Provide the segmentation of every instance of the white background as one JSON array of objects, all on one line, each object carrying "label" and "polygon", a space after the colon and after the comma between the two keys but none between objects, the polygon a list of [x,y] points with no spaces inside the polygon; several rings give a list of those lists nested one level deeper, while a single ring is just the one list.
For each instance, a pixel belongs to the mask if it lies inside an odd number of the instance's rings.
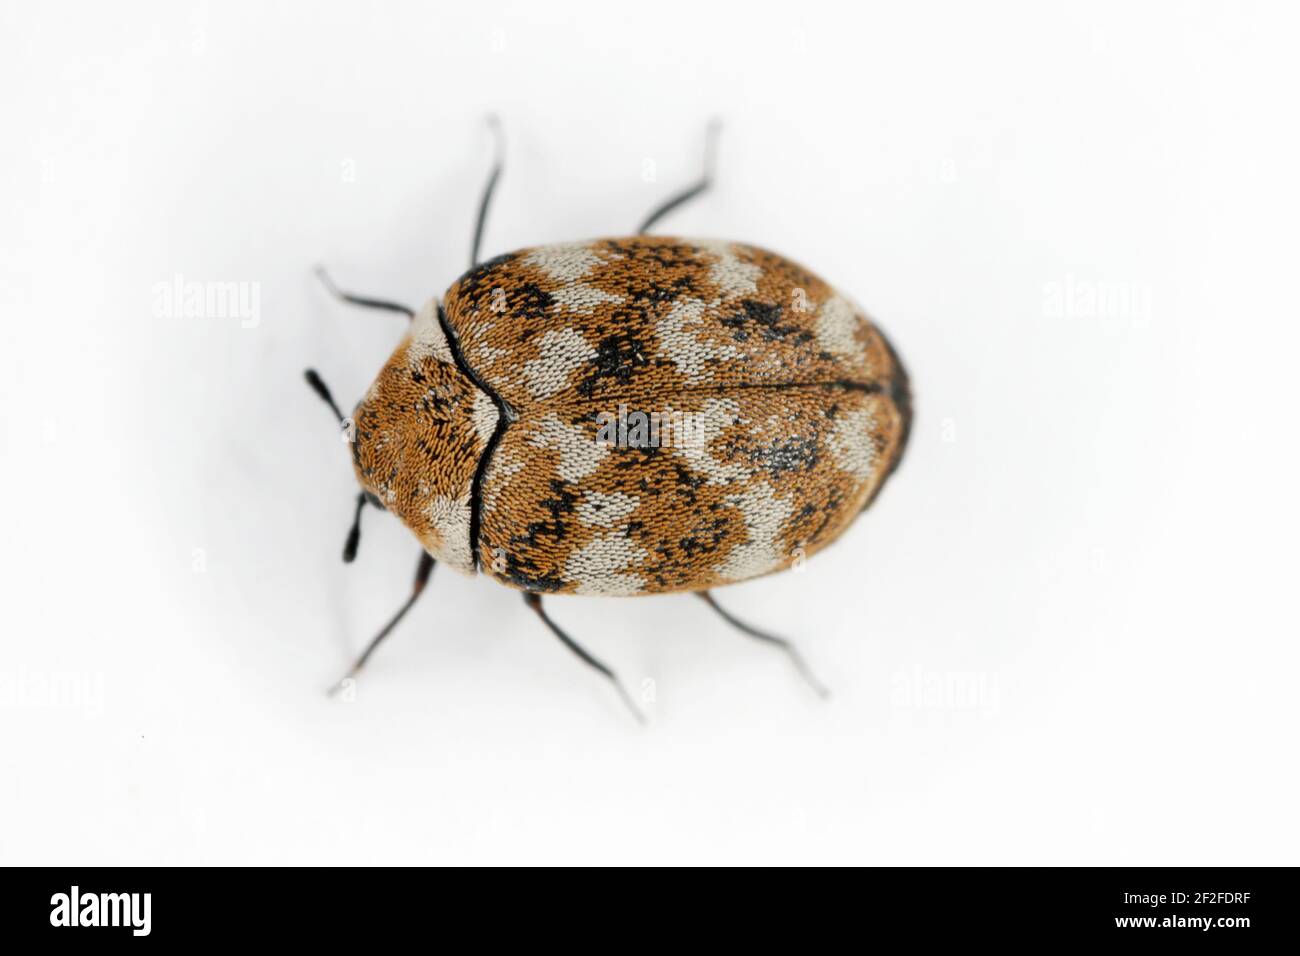
[{"label": "white background", "polygon": [[[0,863],[436,862],[1296,863],[1297,227],[1296,22],[1284,3],[727,4],[271,3],[7,4],[0,27],[0,277],[3,433],[3,640],[0,663]],[[820,703],[777,654],[734,633],[690,597],[552,600],[552,613],[640,692],[653,680],[650,727],[638,729],[610,690],[551,639],[512,591],[440,569],[422,602],[376,658],[350,705],[322,693],[405,596],[418,550],[392,517],[370,512],[356,565],[338,560],[356,484],[330,415],[300,379],[312,364],[350,406],[401,335],[403,320],[330,301],[309,271],[323,261],[347,287],[416,305],[464,270],[474,210],[490,159],[485,112],[501,114],[510,144],[484,251],[628,232],[655,203],[696,175],[708,116],[724,118],[716,190],[666,221],[660,231],[745,240],[795,257],[867,305],[911,367],[919,412],[906,462],[869,513],[805,570],[720,591],[730,608],[797,639],[835,694]],[[154,287],[175,278],[258,283],[261,321],[154,315]]]}]

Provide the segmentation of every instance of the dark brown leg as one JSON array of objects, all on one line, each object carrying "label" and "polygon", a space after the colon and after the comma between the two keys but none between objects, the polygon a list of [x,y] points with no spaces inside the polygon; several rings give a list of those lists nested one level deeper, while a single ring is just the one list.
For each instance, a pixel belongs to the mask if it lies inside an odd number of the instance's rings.
[{"label": "dark brown leg", "polygon": [[602,674],[612,683],[626,705],[638,722],[645,724],[645,718],[619,680],[617,676],[609,667],[598,660],[578,644],[553,622],[542,606],[541,595],[525,591],[524,596],[525,603],[534,610],[545,624],[566,647],[590,667]]},{"label": "dark brown leg", "polygon": [[354,520],[347,535],[343,552],[343,561],[348,564],[355,560],[359,544],[361,514],[367,502],[366,494],[363,492],[358,494],[355,507]]},{"label": "dark brown leg", "polygon": [[638,230],[638,235],[645,235],[652,226],[669,213],[704,192],[711,186],[713,179],[714,156],[716,151],[716,144],[721,124],[716,120],[712,120],[706,130],[706,143],[704,167],[702,178],[686,189],[674,195],[653,210],[642,223]]},{"label": "dark brown leg", "polygon": [[[344,563],[350,563],[355,559],[359,543],[361,513],[367,501],[365,493],[359,493],[356,500],[354,519],[347,536],[343,552]],[[314,369],[307,369],[304,374],[307,382],[316,393],[332,410],[342,425],[346,425],[346,420],[325,383]]]},{"label": "dark brown leg", "polygon": [[783,649],[800,675],[821,698],[829,698],[829,692],[810,670],[795,646],[788,640],[760,630],[734,617],[717,603],[708,590],[695,592],[726,621],[746,635],[779,647]]},{"label": "dark brown leg", "polygon": [[331,392],[315,369],[308,368],[304,372],[304,378],[312,389],[332,410],[340,424],[344,424],[345,418],[334,399]]},{"label": "dark brown leg", "polygon": [[348,671],[328,692],[332,696],[341,690],[346,681],[356,676],[379,645],[404,617],[414,604],[426,586],[435,565],[435,560],[426,552],[422,552],[416,572],[410,596],[393,617],[372,640],[365,650]]},{"label": "dark brown leg", "polygon": [[358,306],[400,313],[410,318],[414,317],[414,310],[404,305],[388,301],[354,295],[340,290],[334,283],[322,265],[314,269],[316,275],[334,297],[342,301]]},{"label": "dark brown leg", "polygon": [[488,210],[497,183],[503,170],[504,148],[504,137],[499,120],[493,115],[489,115],[487,121],[494,137],[494,162],[481,197],[472,242],[470,264],[471,269],[479,264],[479,253]]}]

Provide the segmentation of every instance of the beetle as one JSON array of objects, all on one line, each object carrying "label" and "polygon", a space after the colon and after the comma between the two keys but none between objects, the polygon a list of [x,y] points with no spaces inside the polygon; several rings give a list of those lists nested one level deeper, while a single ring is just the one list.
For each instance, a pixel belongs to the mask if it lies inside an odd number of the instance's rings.
[{"label": "beetle", "polygon": [[592,656],[552,620],[542,601],[547,594],[638,595],[693,591],[742,633],[781,647],[816,691],[826,694],[791,642],[738,620],[715,601],[710,589],[786,569],[833,542],[875,498],[902,458],[912,423],[909,377],[892,345],[854,302],[790,259],[749,245],[648,235],[660,218],[711,186],[717,124],[710,124],[702,179],[653,210],[634,236],[532,247],[479,261],[487,209],[503,168],[504,143],[499,124],[491,120],[497,154],[478,208],[468,271],[420,309],[340,291],[320,268],[326,288],[345,302],[405,314],[410,327],[350,417],[343,414],[319,375],[309,368],[305,377],[347,430],[359,491],[344,560],[355,558],[363,509],[368,505],[394,513],[423,546],[410,595],[335,688],[346,686],[421,595],[438,561],[468,575],[482,572],[514,590],[572,652],[611,681],[633,714],[644,719],[613,670]]}]

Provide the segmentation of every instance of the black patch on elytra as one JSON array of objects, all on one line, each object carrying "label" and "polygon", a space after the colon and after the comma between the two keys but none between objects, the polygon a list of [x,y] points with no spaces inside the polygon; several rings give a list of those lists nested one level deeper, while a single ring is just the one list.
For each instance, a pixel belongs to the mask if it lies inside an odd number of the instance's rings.
[{"label": "black patch on elytra", "polygon": [[597,353],[587,365],[588,373],[577,385],[578,392],[585,397],[591,397],[600,385],[614,383],[624,386],[630,381],[636,370],[647,365],[649,351],[641,340],[627,332],[617,332],[604,337],[597,344]]},{"label": "black patch on elytra", "polygon": [[512,535],[509,540],[513,546],[536,546],[541,537],[545,537],[560,540],[566,532],[562,522],[535,521],[527,524],[524,535]]},{"label": "black patch on elytra", "polygon": [[818,435],[814,434],[794,436],[767,445],[745,450],[751,465],[765,469],[773,479],[778,478],[787,473],[812,471],[816,468],[820,459]]},{"label": "black patch on elytra", "polygon": [[728,538],[728,529],[731,516],[721,513],[719,509],[711,509],[717,515],[713,517],[699,516],[685,534],[675,542],[663,541],[653,546],[655,560],[642,565],[640,572],[646,575],[663,590],[673,590],[689,585],[697,573],[691,566],[692,558],[718,552]]},{"label": "black patch on elytra", "polygon": [[[690,271],[698,270],[701,250],[696,247],[678,243],[646,243],[638,237],[630,240],[605,240],[599,243],[599,247],[618,256],[624,269],[629,272],[640,271],[633,269],[636,263],[652,263],[666,269],[682,269]],[[647,270],[652,273],[656,270]]]},{"label": "black patch on elytra", "polygon": [[623,296],[624,304],[612,313],[611,317],[618,327],[633,326],[644,327],[658,320],[666,305],[684,298],[704,298],[698,283],[701,273],[698,250],[687,245],[672,243],[646,243],[638,238],[629,241],[605,240],[597,244],[599,250],[617,257],[617,270],[611,269],[601,280],[606,283],[618,283],[609,287]]},{"label": "black patch on elytra", "polygon": [[424,391],[416,402],[416,411],[421,411],[443,422],[447,421],[449,417],[448,412],[457,408],[458,404],[457,399],[451,396],[449,389],[435,386]]},{"label": "black patch on elytra", "polygon": [[458,311],[464,314],[496,311],[498,301],[494,294],[500,288],[504,294],[504,314],[512,318],[533,321],[544,318],[553,303],[553,297],[536,283],[526,283],[509,287],[499,279],[498,270],[514,261],[516,253],[509,253],[491,259],[472,269],[456,281],[449,296],[457,301]]},{"label": "black patch on elytra", "polygon": [[652,305],[661,305],[674,302],[683,297],[699,298],[697,285],[691,275],[682,275],[670,281],[662,281],[651,284],[629,281],[624,288],[626,299],[636,302],[643,301]]},{"label": "black patch on elytra", "polygon": [[567,490],[565,481],[553,479],[548,483],[554,497],[543,498],[539,503],[547,509],[557,521],[562,514],[571,514],[575,511],[574,504],[579,496]]},{"label": "black patch on elytra", "polygon": [[521,559],[513,554],[505,554],[507,568],[501,576],[526,590],[536,592],[556,592],[562,587],[563,581],[552,574],[537,573],[539,570],[535,562],[530,559]]},{"label": "black patch on elytra", "polygon": [[563,541],[567,535],[567,525],[562,516],[573,513],[578,496],[567,489],[564,481],[552,480],[549,485],[553,496],[541,499],[539,504],[550,512],[551,520],[530,522],[526,527],[525,534],[511,536],[510,543],[516,545],[536,546],[541,538],[547,538],[557,541]]},{"label": "black patch on elytra", "polygon": [[781,323],[784,308],[779,304],[748,299],[741,301],[741,311],[721,320],[722,325],[733,330],[733,338],[738,341],[746,341],[752,333],[770,341],[783,340],[792,334],[796,336],[796,341],[808,341],[812,335],[797,325]]},{"label": "black patch on elytra", "polygon": [[615,470],[624,472],[651,467],[657,455],[663,450],[658,446],[650,445],[643,447],[636,447],[628,445],[617,447],[618,457],[614,458],[612,462]]},{"label": "black patch on elytra", "polygon": [[491,290],[499,286],[498,282],[493,281],[493,275],[498,268],[512,262],[516,257],[516,253],[506,253],[485,261],[474,267],[460,277],[453,285],[457,297],[462,299],[473,309],[490,305]]},{"label": "black patch on elytra", "polygon": [[677,546],[689,560],[701,554],[707,554],[715,552],[726,538],[726,520],[721,517],[710,522],[698,525],[692,528],[689,534],[679,539]]},{"label": "black patch on elytra", "polygon": [[512,318],[521,318],[529,321],[544,318],[554,301],[552,296],[535,283],[526,283],[515,288],[506,293],[505,301],[506,311]]},{"label": "black patch on elytra", "polygon": [[705,484],[706,478],[700,475],[696,475],[680,463],[674,462],[675,479],[674,483],[678,492],[688,503],[693,505],[698,497],[695,491]]},{"label": "black patch on elytra", "polygon": [[795,539],[802,542],[804,547],[818,544],[823,532],[829,523],[838,516],[841,497],[832,494],[829,503],[820,508],[811,504],[805,504],[793,520],[789,529]]}]

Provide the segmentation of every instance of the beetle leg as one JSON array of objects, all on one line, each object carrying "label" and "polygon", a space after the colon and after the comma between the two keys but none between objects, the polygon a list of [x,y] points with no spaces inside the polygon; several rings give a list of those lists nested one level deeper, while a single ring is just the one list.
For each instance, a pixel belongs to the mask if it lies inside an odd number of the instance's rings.
[{"label": "beetle leg", "polygon": [[332,410],[341,425],[345,422],[345,417],[335,401],[332,394],[315,369],[305,369],[304,376],[306,381],[313,390]]},{"label": "beetle leg", "polygon": [[486,120],[494,136],[494,161],[480,201],[472,242],[470,262],[471,269],[479,264],[479,253],[488,210],[495,188],[503,169],[504,151],[504,136],[499,119],[494,115],[489,114]]},{"label": "beetle leg", "polygon": [[670,212],[704,192],[711,186],[713,179],[716,144],[721,124],[716,118],[710,122],[706,130],[706,143],[703,173],[700,180],[681,192],[674,195],[653,210],[642,223],[638,230],[638,235],[645,235],[653,225]]},{"label": "beetle leg", "polygon": [[404,305],[389,301],[354,295],[340,290],[334,283],[323,266],[317,265],[314,271],[316,275],[334,297],[342,301],[359,306],[401,313],[413,319],[415,314],[414,310]]},{"label": "beetle leg", "polygon": [[379,645],[398,624],[414,604],[424,589],[435,566],[435,560],[426,552],[422,552],[416,572],[410,596],[392,618],[373,639],[349,670],[329,691],[330,697],[341,690],[346,682],[356,676]]},{"label": "beetle leg", "polygon": [[524,592],[525,603],[534,610],[545,624],[565,646],[589,666],[599,672],[611,681],[627,707],[640,723],[645,724],[646,720],[643,714],[637,707],[613,670],[598,660],[578,644],[553,622],[542,606],[540,595],[530,592]]},{"label": "beetle leg", "polygon": [[360,524],[362,511],[367,502],[366,494],[362,492],[357,495],[354,519],[347,536],[343,552],[343,561],[348,564],[355,560],[358,548],[360,536]]},{"label": "beetle leg", "polygon": [[[367,500],[364,492],[358,494],[355,509],[354,519],[347,536],[343,553],[343,561],[350,564],[355,558],[359,542],[361,512]],[[314,369],[307,369],[304,374],[309,385],[323,401],[327,403],[342,425],[346,420],[325,383]]]},{"label": "beetle leg", "polygon": [[796,647],[788,640],[757,629],[733,616],[716,602],[709,591],[705,590],[696,593],[728,623],[747,635],[774,645],[783,649],[800,675],[821,698],[829,698],[829,691],[816,677],[808,667]]}]

